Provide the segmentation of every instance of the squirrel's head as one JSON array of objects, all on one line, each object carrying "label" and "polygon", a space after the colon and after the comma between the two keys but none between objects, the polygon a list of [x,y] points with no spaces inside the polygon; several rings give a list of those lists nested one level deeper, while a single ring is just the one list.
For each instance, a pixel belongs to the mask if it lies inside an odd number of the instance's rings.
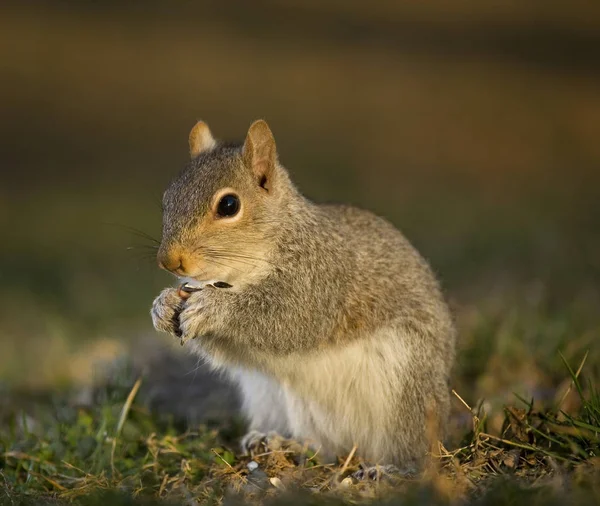
[{"label": "squirrel's head", "polygon": [[200,282],[221,281],[234,285],[249,280],[251,276],[265,272],[270,263],[266,260],[285,215],[282,211],[293,188],[286,171],[278,164],[275,140],[266,122],[259,119],[251,125],[243,145],[224,144],[215,140],[205,122],[198,122],[191,131],[189,138],[191,161],[171,183],[163,196],[163,233],[158,255],[159,266],[181,277],[192,278]]}]

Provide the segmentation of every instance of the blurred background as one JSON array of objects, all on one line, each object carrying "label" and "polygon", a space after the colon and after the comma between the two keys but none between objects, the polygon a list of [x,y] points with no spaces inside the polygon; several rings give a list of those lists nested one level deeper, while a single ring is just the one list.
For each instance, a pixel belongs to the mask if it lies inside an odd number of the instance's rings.
[{"label": "blurred background", "polygon": [[424,2],[295,1],[153,2],[86,1],[2,2],[0,16],[0,383],[12,391],[48,391],[93,380],[95,363],[123,355],[138,357],[174,347],[168,337],[154,334],[148,312],[152,299],[173,280],[157,268],[144,234],[160,239],[160,198],[167,183],[187,160],[187,134],[197,119],[206,120],[217,138],[241,141],[254,118],[265,118],[273,128],[282,160],[303,192],[317,201],[341,201],[367,207],[392,220],[428,258],[441,279],[460,328],[459,355],[453,386],[469,401],[507,402],[515,391],[543,401],[553,399],[569,378],[558,353],[559,349],[575,368],[588,350],[586,375],[598,378],[600,360],[600,4],[586,1]]}]

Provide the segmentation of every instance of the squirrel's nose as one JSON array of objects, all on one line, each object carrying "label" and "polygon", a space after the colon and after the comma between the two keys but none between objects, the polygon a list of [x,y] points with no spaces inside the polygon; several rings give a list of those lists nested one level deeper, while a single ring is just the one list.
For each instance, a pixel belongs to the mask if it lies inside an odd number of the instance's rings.
[{"label": "squirrel's nose", "polygon": [[185,269],[183,265],[183,258],[178,254],[164,254],[159,252],[158,259],[157,257],[159,267],[165,270],[179,274],[185,274]]}]

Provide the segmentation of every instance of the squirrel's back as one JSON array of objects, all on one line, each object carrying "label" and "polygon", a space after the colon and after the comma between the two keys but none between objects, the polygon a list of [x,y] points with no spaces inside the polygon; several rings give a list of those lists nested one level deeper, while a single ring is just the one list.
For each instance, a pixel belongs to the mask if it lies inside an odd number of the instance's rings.
[{"label": "squirrel's back", "polygon": [[[284,238],[284,249],[304,252],[295,257],[294,272],[295,282],[309,286],[317,293],[321,288],[336,291],[328,296],[334,300],[341,296],[340,307],[349,325],[340,329],[351,331],[355,328],[360,331],[380,328],[392,322],[436,344],[443,356],[452,358],[455,337],[452,319],[437,280],[429,265],[407,239],[393,224],[369,211],[346,205],[311,205],[311,217],[304,226],[293,231],[292,235]],[[323,300],[327,295],[323,294],[312,296]],[[445,362],[451,363],[451,359],[445,358]]]}]

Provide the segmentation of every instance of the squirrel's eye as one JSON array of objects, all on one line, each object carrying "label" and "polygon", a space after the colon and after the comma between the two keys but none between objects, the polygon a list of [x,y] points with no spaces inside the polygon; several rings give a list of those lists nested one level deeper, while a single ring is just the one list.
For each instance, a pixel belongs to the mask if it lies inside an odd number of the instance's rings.
[{"label": "squirrel's eye", "polygon": [[239,199],[236,195],[228,194],[223,196],[219,202],[217,208],[217,214],[222,217],[229,217],[234,216],[238,212],[240,207],[240,203]]}]

